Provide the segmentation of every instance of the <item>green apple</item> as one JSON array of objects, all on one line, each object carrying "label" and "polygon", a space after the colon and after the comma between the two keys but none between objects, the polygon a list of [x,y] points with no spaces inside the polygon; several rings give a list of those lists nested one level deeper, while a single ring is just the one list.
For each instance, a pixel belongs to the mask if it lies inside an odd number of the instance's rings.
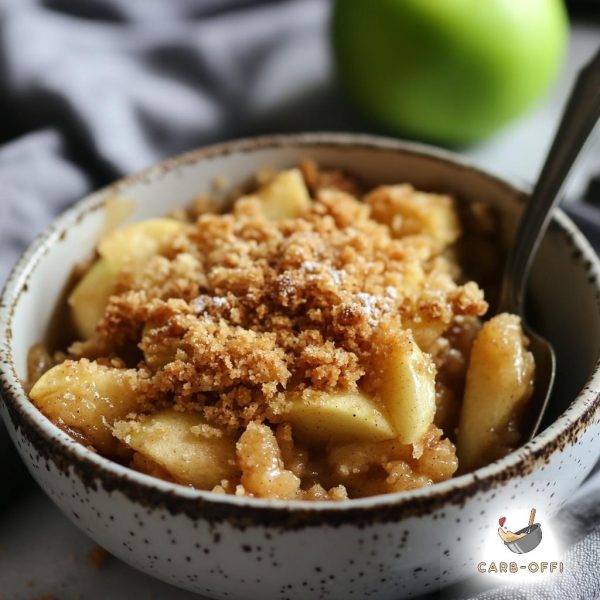
[{"label": "green apple", "polygon": [[389,129],[418,137],[433,139],[448,143],[467,143],[482,139],[520,113],[546,90],[558,71],[566,44],[568,22],[562,0],[336,0],[332,20],[332,42],[337,70],[343,85],[357,106]]}]

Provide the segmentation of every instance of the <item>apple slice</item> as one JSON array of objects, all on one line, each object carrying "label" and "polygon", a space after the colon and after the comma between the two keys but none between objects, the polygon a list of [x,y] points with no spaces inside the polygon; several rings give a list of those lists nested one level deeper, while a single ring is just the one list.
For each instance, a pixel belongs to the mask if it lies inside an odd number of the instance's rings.
[{"label": "apple slice", "polygon": [[289,218],[296,218],[307,212],[310,207],[310,197],[302,176],[298,169],[291,169],[282,172],[275,176],[273,180],[259,190],[256,196],[260,199],[263,212],[269,219],[276,220],[281,220]]},{"label": "apple slice", "polygon": [[116,265],[123,266],[127,264],[143,261],[161,252],[168,241],[178,233],[184,231],[186,227],[185,223],[173,219],[162,218],[145,220],[114,231],[100,240],[97,249],[101,256]]},{"label": "apple slice", "polygon": [[433,422],[436,408],[435,395],[435,367],[430,357],[421,351],[410,332],[395,328],[384,333],[383,350],[378,366],[381,371],[381,381],[379,393],[386,406],[391,422],[398,434],[398,439],[405,444],[414,444],[420,440]]},{"label": "apple slice", "polygon": [[68,299],[73,322],[79,335],[82,339],[91,339],[95,333],[96,327],[103,315],[106,305],[114,287],[119,268],[114,264],[104,259],[98,259],[90,268],[72,291]]},{"label": "apple slice", "polygon": [[511,314],[502,313],[485,322],[473,344],[466,379],[466,384],[460,418],[457,449],[461,471],[469,471],[495,460],[508,452],[520,442],[523,412],[532,393],[535,366],[532,354],[528,352],[519,317]]},{"label": "apple slice", "polygon": [[137,409],[137,404],[134,389],[136,378],[136,370],[107,367],[85,359],[77,361],[65,361],[46,372],[35,384],[30,392],[30,397],[34,404],[52,421],[85,443],[93,445],[100,453],[110,455],[114,454],[119,445],[112,435],[111,426],[114,421]]},{"label": "apple slice", "polygon": [[153,414],[142,416],[139,420],[119,421],[113,428],[114,434],[118,439],[169,474],[175,482],[201,489],[211,489],[223,480],[236,476],[239,470],[236,463],[235,444],[233,438],[212,427],[208,427],[205,420],[198,414],[178,412],[168,409]]},{"label": "apple slice", "polygon": [[284,416],[292,425],[294,434],[304,441],[315,444],[338,443],[353,441],[379,441],[396,438],[396,432],[382,409],[376,402],[360,392],[331,393],[308,390],[301,395],[292,396],[288,412]]},{"label": "apple slice", "polygon": [[98,249],[101,258],[94,263],[75,288],[68,299],[74,324],[81,339],[90,339],[94,334],[98,323],[103,316],[106,305],[111,294],[119,271],[125,266],[144,261],[162,251],[167,241],[186,227],[185,223],[171,219],[154,219],[140,222],[115,231],[108,235],[99,242]]},{"label": "apple slice", "polygon": [[408,184],[388,186],[380,186],[366,196],[365,202],[371,206],[371,214],[374,219],[389,226],[394,237],[402,237],[410,235],[421,234],[427,235],[436,246],[436,250],[440,251],[457,240],[461,233],[460,223],[453,199],[449,196],[418,191]]}]

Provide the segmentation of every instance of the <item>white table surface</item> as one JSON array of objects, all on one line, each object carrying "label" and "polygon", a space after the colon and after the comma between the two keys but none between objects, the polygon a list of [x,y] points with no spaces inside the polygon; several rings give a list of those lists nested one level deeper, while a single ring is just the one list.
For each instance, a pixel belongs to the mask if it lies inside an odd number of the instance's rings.
[{"label": "white table surface", "polygon": [[[37,487],[31,487],[0,512],[0,600],[32,600],[51,595],[58,600],[124,600],[129,598],[184,600],[199,597],[162,583],[129,567],[115,558],[111,558],[99,569],[94,567],[87,558],[95,543],[76,528]],[[475,162],[500,174],[516,179],[530,182],[535,179],[555,129],[559,115],[577,68],[594,54],[600,40],[598,25],[578,23],[573,27],[568,56],[560,78],[552,91],[543,102],[487,142],[463,152]],[[575,174],[567,189],[568,197],[576,197],[581,194],[590,169],[595,169],[596,175],[600,170],[600,136],[597,130],[588,153],[579,163]]]}]

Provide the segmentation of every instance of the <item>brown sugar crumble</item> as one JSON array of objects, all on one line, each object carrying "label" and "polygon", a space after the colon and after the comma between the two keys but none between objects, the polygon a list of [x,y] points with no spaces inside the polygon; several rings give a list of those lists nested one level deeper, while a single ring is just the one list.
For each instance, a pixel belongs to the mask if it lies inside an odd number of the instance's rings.
[{"label": "brown sugar crumble", "polygon": [[110,557],[110,555],[105,549],[100,546],[96,545],[90,551],[87,556],[89,563],[96,569],[100,569],[103,567]]},{"label": "brown sugar crumble", "polygon": [[[201,208],[211,205],[207,199],[198,200],[176,232],[161,239],[160,250],[141,260],[121,264],[93,335],[70,344],[66,363],[82,369],[87,359],[103,374],[118,373],[109,386],[129,404],[108,423],[114,444],[107,454],[139,470],[169,480],[224,493],[281,499],[336,500],[422,487],[451,477],[458,467],[454,442],[471,346],[488,307],[482,290],[473,281],[464,281],[451,249],[463,231],[452,197],[420,192],[408,185],[382,186],[363,195],[359,184],[342,171],[321,169],[306,160],[289,177],[307,193],[300,210],[296,204],[285,218],[269,216],[266,187],[276,185],[277,173],[263,177],[262,187],[235,199],[229,213],[202,212]],[[310,434],[298,437],[294,401],[322,416],[311,404],[314,393],[326,398],[366,397],[387,424],[388,410],[380,397],[386,350],[408,337],[415,342],[435,383],[435,411],[419,440],[387,439],[379,433],[369,440],[371,420],[353,436],[321,444]],[[181,445],[199,466],[220,461],[222,468],[208,477],[186,472],[178,458],[165,458],[168,452],[184,452],[169,437],[175,429],[183,434]],[[34,382],[53,364],[39,347],[30,356]],[[64,422],[60,426],[71,430],[101,451],[81,424]],[[337,409],[333,418],[345,419],[348,411]],[[32,398],[45,413],[43,404],[32,391]],[[100,551],[89,560],[106,560]],[[176,421],[179,413],[189,421]]]},{"label": "brown sugar crumble", "polygon": [[[330,391],[356,389],[371,358],[373,333],[383,321],[396,319],[448,326],[455,315],[482,315],[487,307],[482,293],[473,282],[459,287],[448,275],[446,261],[435,261],[431,247],[420,238],[393,238],[389,229],[371,219],[367,205],[340,191],[327,189],[319,193],[310,211],[300,219],[273,223],[263,215],[258,199],[240,199],[228,215],[202,215],[185,238],[177,238],[163,256],[152,258],[141,271],[123,273],[119,285],[122,292],[111,298],[98,328],[99,342],[107,352],[117,355],[127,343],[138,342],[146,358],[140,369],[137,393],[150,406],[167,401],[182,410],[198,408],[210,422],[235,430],[251,422],[277,418],[285,399],[283,392],[291,386],[295,389],[313,388]],[[404,282],[417,276],[423,282],[415,294]]]}]

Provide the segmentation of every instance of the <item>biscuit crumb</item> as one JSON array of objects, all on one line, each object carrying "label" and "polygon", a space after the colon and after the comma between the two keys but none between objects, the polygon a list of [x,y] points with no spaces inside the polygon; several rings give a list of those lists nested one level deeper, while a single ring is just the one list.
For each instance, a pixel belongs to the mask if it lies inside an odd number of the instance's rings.
[{"label": "biscuit crumb", "polygon": [[98,545],[90,550],[87,556],[89,563],[96,569],[101,569],[105,564],[110,557],[110,554],[105,549]]},{"label": "biscuit crumb", "polygon": [[[432,241],[425,253],[426,241],[397,237],[388,226],[371,219],[370,207],[348,193],[350,185],[323,188],[324,174],[316,179],[308,164],[304,164],[317,195],[308,211],[299,218],[272,222],[262,214],[259,201],[251,195],[235,203],[230,214],[200,214],[193,229],[185,236],[177,235],[176,246],[136,270],[122,273],[117,293],[111,297],[99,327],[98,343],[112,356],[118,356],[127,345],[137,344],[144,356],[136,389],[141,405],[150,411],[168,398],[176,410],[199,410],[212,426],[240,433],[252,422],[276,421],[285,404],[285,393],[292,387],[300,391],[309,388],[332,392],[357,389],[373,354],[373,333],[386,322],[401,317],[412,330],[418,343],[427,342],[424,334],[433,332],[436,338],[448,328],[456,315],[481,315],[488,309],[481,291],[473,281],[459,286],[446,273],[446,262],[439,254],[439,240]],[[413,194],[425,195],[410,188],[403,192],[404,200]],[[330,174],[326,181],[339,184],[338,177]]]}]

